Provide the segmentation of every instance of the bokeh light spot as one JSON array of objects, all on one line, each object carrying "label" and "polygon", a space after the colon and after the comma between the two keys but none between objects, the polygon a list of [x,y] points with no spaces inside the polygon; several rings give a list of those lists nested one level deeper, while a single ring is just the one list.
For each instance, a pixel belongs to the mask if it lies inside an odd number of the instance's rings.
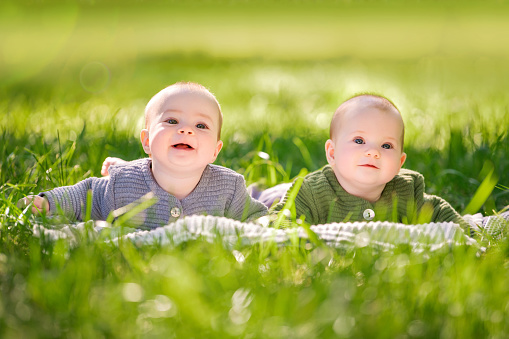
[{"label": "bokeh light spot", "polygon": [[83,89],[89,92],[94,93],[98,93],[103,91],[110,85],[111,75],[110,71],[106,65],[100,62],[91,62],[82,67],[80,74],[80,83]]}]

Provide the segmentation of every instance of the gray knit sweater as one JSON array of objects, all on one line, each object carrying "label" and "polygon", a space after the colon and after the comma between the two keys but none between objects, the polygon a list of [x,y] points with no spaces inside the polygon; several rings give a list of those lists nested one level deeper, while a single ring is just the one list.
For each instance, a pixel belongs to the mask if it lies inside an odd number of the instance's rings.
[{"label": "gray knit sweater", "polygon": [[135,227],[154,228],[164,225],[186,215],[202,214],[220,216],[243,221],[253,220],[266,214],[268,209],[261,203],[250,197],[246,189],[245,181],[242,175],[224,167],[213,165],[207,165],[198,184],[192,192],[181,201],[161,188],[154,179],[151,169],[151,159],[145,158],[109,168],[110,176],[101,178],[91,177],[71,186],[61,187],[38,194],[48,199],[51,213],[58,212],[57,205],[61,208],[66,216],[72,220],[83,220],[86,211],[87,191],[92,190],[92,199],[91,218],[95,220],[106,220],[110,213],[135,202],[147,193],[152,192],[157,200],[156,203],[130,219],[130,224]]}]

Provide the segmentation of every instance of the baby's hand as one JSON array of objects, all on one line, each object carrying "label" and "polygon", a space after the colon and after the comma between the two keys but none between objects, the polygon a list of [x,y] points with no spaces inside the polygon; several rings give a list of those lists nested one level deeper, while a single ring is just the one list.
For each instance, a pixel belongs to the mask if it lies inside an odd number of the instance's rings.
[{"label": "baby's hand", "polygon": [[30,195],[19,200],[17,204],[17,207],[23,209],[27,207],[30,203],[34,203],[33,204],[31,209],[32,213],[37,215],[46,212],[44,213],[49,213],[49,204],[46,198],[36,195]]},{"label": "baby's hand", "polygon": [[113,165],[121,164],[127,162],[124,160],[119,158],[113,157],[107,157],[102,164],[101,173],[104,176],[108,176],[109,174],[109,167]]}]

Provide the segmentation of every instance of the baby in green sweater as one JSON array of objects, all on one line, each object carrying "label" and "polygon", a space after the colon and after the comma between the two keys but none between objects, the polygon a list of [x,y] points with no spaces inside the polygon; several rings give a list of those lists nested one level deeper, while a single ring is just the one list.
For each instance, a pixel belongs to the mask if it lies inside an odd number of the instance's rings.
[{"label": "baby in green sweater", "polygon": [[[424,193],[424,176],[414,171],[401,169],[407,157],[403,150],[404,136],[404,125],[400,112],[393,103],[384,97],[364,94],[356,96],[342,103],[334,114],[330,126],[330,139],[326,141],[325,147],[328,164],[323,168],[306,176],[294,201],[297,217],[302,217],[308,224],[322,224],[332,222],[381,220],[408,223],[441,222],[454,222],[461,225],[469,233],[469,226],[455,210],[442,198]],[[274,207],[271,211],[281,211],[290,195],[286,194],[282,201]]]}]

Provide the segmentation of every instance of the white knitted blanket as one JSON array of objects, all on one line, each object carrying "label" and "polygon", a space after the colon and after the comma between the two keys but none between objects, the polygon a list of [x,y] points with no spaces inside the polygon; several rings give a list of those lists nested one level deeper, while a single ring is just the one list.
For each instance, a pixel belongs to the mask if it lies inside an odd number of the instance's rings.
[{"label": "white knitted blanket", "polygon": [[[247,246],[252,244],[273,242],[279,245],[297,245],[302,240],[315,246],[326,246],[345,249],[358,248],[369,246],[384,251],[389,251],[400,245],[406,244],[416,251],[430,250],[432,251],[446,247],[467,245],[479,247],[476,240],[465,235],[459,225],[452,223],[432,223],[416,225],[407,225],[389,222],[371,222],[335,223],[305,227],[277,229],[269,227],[265,227],[255,223],[246,223],[222,217],[204,216],[193,215],[183,218],[165,226],[148,231],[135,230],[131,233],[123,235],[111,232],[108,240],[116,244],[122,241],[128,240],[138,245],[154,244],[169,245],[177,245],[191,240],[202,239],[209,241],[220,240],[224,245],[229,247],[237,245]],[[100,232],[111,226],[104,222],[95,222],[94,227],[86,227],[84,223],[69,225],[58,230],[36,226],[34,230],[35,235],[52,240],[64,238],[74,243],[85,237],[98,237]]]},{"label": "white knitted blanket", "polygon": [[415,250],[435,250],[445,246],[458,245],[474,245],[478,243],[473,239],[466,236],[458,224],[450,223],[431,223],[419,225],[408,225],[386,222],[371,222],[335,223],[311,226],[307,229],[303,227],[278,229],[263,226],[253,223],[245,223],[220,217],[204,216],[190,216],[168,225],[151,231],[140,231],[128,234],[123,237],[132,241],[136,244],[146,244],[155,243],[177,245],[185,241],[201,238],[211,241],[219,237],[225,245],[231,246],[236,244],[247,245],[265,242],[274,242],[278,244],[296,244],[301,238],[317,246],[324,245],[337,248],[346,248],[370,246],[384,250],[389,250],[400,244],[407,244]]}]

